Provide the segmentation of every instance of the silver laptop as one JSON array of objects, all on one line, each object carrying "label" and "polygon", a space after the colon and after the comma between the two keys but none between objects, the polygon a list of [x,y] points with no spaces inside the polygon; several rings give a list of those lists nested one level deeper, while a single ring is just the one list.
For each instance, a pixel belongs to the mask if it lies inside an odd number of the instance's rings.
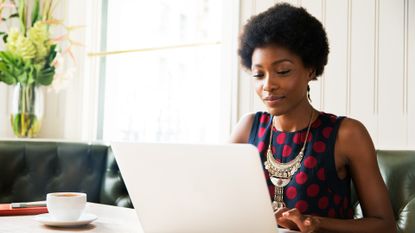
[{"label": "silver laptop", "polygon": [[274,233],[278,231],[272,208],[263,170],[258,152],[255,146],[244,144],[204,145],[112,143],[112,148],[117,162],[143,229],[144,233],[257,233]]}]

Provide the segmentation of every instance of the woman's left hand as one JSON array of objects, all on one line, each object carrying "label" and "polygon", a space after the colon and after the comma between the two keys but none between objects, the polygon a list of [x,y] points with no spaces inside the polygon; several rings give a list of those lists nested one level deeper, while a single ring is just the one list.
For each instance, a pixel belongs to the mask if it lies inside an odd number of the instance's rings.
[{"label": "woman's left hand", "polygon": [[303,233],[313,233],[318,232],[319,227],[320,225],[320,221],[317,217],[313,216],[306,215],[302,215],[298,209],[294,208],[293,208],[282,213],[280,217],[279,218],[280,221],[288,220],[295,223],[300,231]]}]

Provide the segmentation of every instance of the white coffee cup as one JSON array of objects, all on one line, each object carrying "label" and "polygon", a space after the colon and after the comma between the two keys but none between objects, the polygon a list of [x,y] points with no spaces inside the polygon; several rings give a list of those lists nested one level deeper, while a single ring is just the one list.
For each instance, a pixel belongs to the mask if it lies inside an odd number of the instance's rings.
[{"label": "white coffee cup", "polygon": [[84,210],[86,205],[87,197],[86,193],[72,192],[57,192],[53,193],[47,193],[46,204],[50,215],[53,219],[61,221],[73,221],[78,220]]}]

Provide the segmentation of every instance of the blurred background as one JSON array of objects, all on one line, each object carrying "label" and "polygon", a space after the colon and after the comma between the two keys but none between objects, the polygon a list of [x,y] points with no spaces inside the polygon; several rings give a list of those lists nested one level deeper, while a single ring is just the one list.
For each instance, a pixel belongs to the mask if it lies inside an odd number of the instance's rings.
[{"label": "blurred background", "polygon": [[[54,11],[55,17],[64,20],[65,25],[83,26],[71,32],[70,38],[82,45],[72,49],[74,61],[66,66],[67,70],[74,68],[73,76],[59,90],[43,87],[45,105],[41,130],[37,138],[82,141],[141,141],[210,143],[226,141],[239,118],[248,112],[265,110],[254,92],[250,75],[239,66],[237,52],[239,31],[250,16],[256,14],[281,1],[267,0],[98,0],[61,0]],[[415,0],[293,0],[285,2],[304,7],[320,20],[327,30],[330,46],[329,62],[323,76],[311,84],[311,103],[321,111],[353,117],[363,122],[368,129],[377,148],[395,149],[415,148],[415,55]],[[0,82],[0,138],[15,138],[10,123],[12,87]]]}]

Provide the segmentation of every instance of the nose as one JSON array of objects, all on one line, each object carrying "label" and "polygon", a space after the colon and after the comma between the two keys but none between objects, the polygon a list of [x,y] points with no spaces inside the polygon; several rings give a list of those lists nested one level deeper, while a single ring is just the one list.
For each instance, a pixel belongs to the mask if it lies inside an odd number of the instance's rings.
[{"label": "nose", "polygon": [[267,73],[264,78],[263,83],[263,91],[270,92],[271,92],[276,88],[274,82],[273,84],[271,75],[268,74],[270,73]]}]

